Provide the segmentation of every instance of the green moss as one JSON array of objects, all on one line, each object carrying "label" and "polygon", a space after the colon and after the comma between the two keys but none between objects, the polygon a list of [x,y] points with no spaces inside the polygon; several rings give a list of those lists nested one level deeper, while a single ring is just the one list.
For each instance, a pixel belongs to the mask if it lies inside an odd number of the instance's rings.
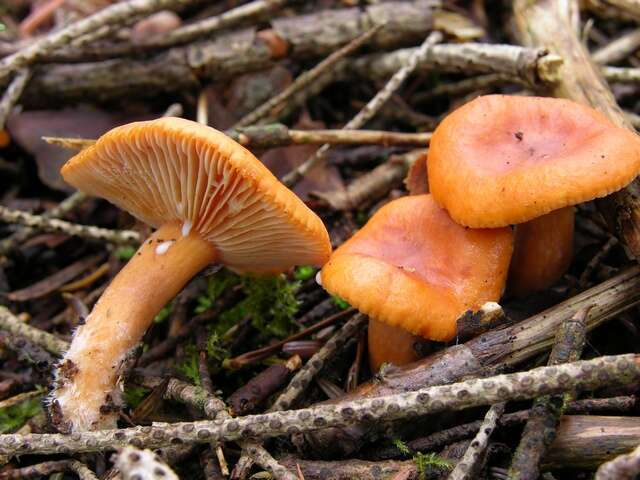
[{"label": "green moss", "polygon": [[332,296],[332,299],[335,305],[342,310],[346,310],[346,309],[350,308],[350,304],[343,299],[337,296]]},{"label": "green moss", "polygon": [[185,357],[182,363],[178,364],[176,368],[179,372],[187,378],[194,384],[201,387],[201,385],[199,370],[199,353],[194,344],[189,344],[185,349]]},{"label": "green moss", "polygon": [[223,312],[220,316],[215,332],[221,335],[234,325],[245,318],[250,317],[254,327],[263,334],[284,338],[293,332],[295,325],[293,321],[299,307],[299,303],[295,295],[300,286],[300,281],[288,282],[283,275],[261,278],[243,277],[242,282],[246,297],[232,308]]},{"label": "green moss", "polygon": [[317,269],[310,266],[301,266],[296,269],[294,276],[295,279],[299,281],[304,281],[309,279],[313,277],[316,273]]},{"label": "green moss", "polygon": [[200,314],[210,309],[221,294],[228,288],[239,283],[239,277],[225,270],[222,270],[208,278],[207,289],[205,294],[201,295],[196,298],[197,304],[195,311],[196,314]]},{"label": "green moss", "polygon": [[134,255],[136,251],[137,250],[133,247],[129,246],[122,246],[115,249],[114,254],[119,260],[123,261],[127,261],[131,259]]},{"label": "green moss", "polygon": [[394,439],[393,442],[394,446],[399,450],[401,454],[405,456],[409,456],[411,455],[411,451],[409,448],[402,440],[398,439]]},{"label": "green moss", "polygon": [[138,408],[138,406],[151,391],[151,390],[145,387],[140,386],[138,387],[129,387],[125,389],[124,394],[125,400],[128,406],[132,409]]},{"label": "green moss", "polygon": [[27,421],[42,411],[41,396],[36,396],[25,400],[22,402],[12,406],[0,409],[0,433],[11,433],[23,426]]},{"label": "green moss", "polygon": [[158,314],[154,317],[154,323],[158,323],[158,324],[163,322],[170,316],[172,309],[172,303],[169,303],[169,304],[162,308]]},{"label": "green moss", "polygon": [[413,460],[416,464],[419,476],[421,480],[426,478],[427,469],[433,468],[444,471],[449,471],[454,468],[454,464],[450,461],[441,457],[434,453],[423,454],[418,452],[413,456]]},{"label": "green moss", "polygon": [[225,359],[230,357],[230,352],[222,345],[222,341],[220,336],[214,332],[209,337],[207,341],[207,351],[209,359],[210,360],[218,364],[222,364]]}]

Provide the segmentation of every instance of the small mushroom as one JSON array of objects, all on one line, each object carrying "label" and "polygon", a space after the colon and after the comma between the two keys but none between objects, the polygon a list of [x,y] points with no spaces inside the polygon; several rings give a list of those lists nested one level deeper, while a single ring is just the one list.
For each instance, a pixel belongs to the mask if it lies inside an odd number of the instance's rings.
[{"label": "small mushroom", "polygon": [[640,173],[640,137],[615,125],[602,114],[586,106],[562,99],[497,95],[479,97],[456,110],[443,120],[432,136],[427,164],[429,187],[434,198],[460,224],[475,228],[500,227],[528,222],[527,226],[517,227],[514,261],[509,278],[510,290],[519,295],[551,286],[566,270],[571,261],[573,232],[573,205],[607,195],[624,187]]},{"label": "small mushroom", "polygon": [[[499,300],[504,288],[513,247],[513,233],[510,228],[488,229],[468,229],[454,222],[444,210],[436,204],[431,195],[417,195],[398,199],[388,203],[375,213],[363,228],[336,250],[321,271],[322,286],[329,292],[342,298],[370,317],[369,355],[372,369],[377,370],[382,362],[405,363],[412,360],[411,350],[415,340],[413,334],[430,340],[447,341],[455,337],[457,319],[468,310],[477,310],[486,302]],[[385,328],[380,324],[396,327],[396,331]]]},{"label": "small mushroom", "polygon": [[105,198],[149,225],[157,229],[109,285],[82,326],[75,333],[72,343],[61,364],[67,366],[65,376],[60,370],[52,397],[53,410],[64,420],[59,424],[73,431],[113,428],[117,416],[105,406],[109,399],[117,399],[115,388],[120,366],[128,351],[136,345],[160,309],[178,293],[191,278],[211,262],[222,263],[235,272],[270,273],[281,272],[296,264],[321,265],[328,259],[331,249],[327,232],[321,220],[271,174],[249,151],[214,129],[184,119],[164,118],[158,120],[128,124],[114,129],[100,138],[97,143],[69,160],[62,169],[62,175],[67,182],[89,194]]}]

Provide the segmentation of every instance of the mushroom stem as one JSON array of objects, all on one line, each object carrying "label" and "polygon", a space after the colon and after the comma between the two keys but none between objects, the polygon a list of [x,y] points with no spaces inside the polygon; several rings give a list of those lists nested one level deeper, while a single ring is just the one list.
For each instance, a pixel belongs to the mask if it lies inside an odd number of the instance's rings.
[{"label": "mushroom stem", "polygon": [[384,363],[391,363],[398,366],[404,365],[419,360],[420,357],[414,347],[416,342],[425,341],[420,337],[414,335],[408,331],[400,327],[390,325],[370,318],[368,328],[368,341],[369,363],[372,373],[378,372]]},{"label": "mushroom stem", "polygon": [[514,253],[512,259],[508,279],[508,291],[511,295],[522,297],[532,292],[546,289],[555,283],[567,270],[571,264],[573,249],[574,216],[574,207],[565,207],[522,224],[516,226]]},{"label": "mushroom stem", "polygon": [[112,407],[117,398],[116,383],[120,373],[119,368],[122,361],[130,350],[137,345],[159,311],[183,288],[185,284],[203,268],[217,259],[217,253],[213,246],[181,223],[175,221],[163,225],[142,245],[134,256],[113,280],[96,304],[84,324],[76,331],[70,348],[56,370],[56,388],[52,395],[52,409],[54,422],[60,427],[77,431],[96,429],[114,428],[117,417]]}]

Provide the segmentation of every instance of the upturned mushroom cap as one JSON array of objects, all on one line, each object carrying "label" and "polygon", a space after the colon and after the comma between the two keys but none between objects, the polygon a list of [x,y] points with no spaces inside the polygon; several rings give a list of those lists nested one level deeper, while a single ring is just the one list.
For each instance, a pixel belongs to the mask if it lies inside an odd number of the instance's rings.
[{"label": "upturned mushroom cap", "polygon": [[588,107],[566,100],[549,98],[490,95],[477,98],[448,115],[437,128],[431,140],[427,166],[430,191],[438,203],[443,206],[458,223],[472,227],[498,227],[525,222],[557,209],[604,196],[625,186],[640,172],[640,137],[611,123],[604,115]]},{"label": "upturned mushroom cap", "polygon": [[62,175],[67,182],[89,194],[105,198],[154,228],[171,221],[182,221],[184,234],[192,230],[213,244],[222,263],[238,272],[276,272],[285,270],[295,264],[322,265],[328,259],[331,249],[327,232],[322,222],[303,202],[284,186],[246,149],[215,129],[181,118],[164,118],[156,120],[132,123],[113,129],[99,139],[97,143],[69,160],[62,170]]},{"label": "upturned mushroom cap", "polygon": [[498,301],[504,287],[513,247],[513,234],[510,228],[472,230],[458,225],[436,204],[431,195],[417,195],[398,199],[389,203],[376,212],[364,227],[335,251],[320,273],[323,287],[373,318],[432,340],[445,341],[453,338],[456,332],[456,320],[468,309],[477,310],[485,301]]}]

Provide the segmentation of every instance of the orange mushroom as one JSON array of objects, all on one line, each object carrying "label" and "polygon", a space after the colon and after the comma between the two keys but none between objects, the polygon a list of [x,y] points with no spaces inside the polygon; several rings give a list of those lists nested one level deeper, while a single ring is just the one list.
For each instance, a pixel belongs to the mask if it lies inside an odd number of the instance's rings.
[{"label": "orange mushroom", "polygon": [[[412,338],[403,332],[380,332],[378,321],[430,340],[449,341],[456,335],[456,321],[467,309],[476,310],[486,302],[499,300],[504,287],[513,246],[513,234],[510,228],[492,229],[467,229],[455,223],[444,210],[436,204],[431,195],[417,195],[397,199],[387,204],[374,214],[364,227],[335,251],[321,271],[321,285],[331,293],[342,298],[373,319],[371,323],[370,361],[374,370],[384,361],[395,360],[404,361],[412,359],[407,353],[407,345],[412,343]],[[385,335],[388,339],[387,343],[378,340]]]},{"label": "orange mushroom", "polygon": [[60,425],[74,431],[114,427],[116,417],[109,407],[109,399],[115,400],[118,369],[127,352],[137,344],[159,310],[181,290],[187,281],[208,264],[218,262],[237,272],[271,273],[283,271],[296,264],[323,265],[331,251],[327,232],[321,220],[271,174],[249,151],[214,129],[178,118],[163,118],[158,120],[134,123],[115,128],[100,138],[97,143],[69,160],[62,169],[62,175],[67,182],[89,194],[105,198],[157,229],[110,284],[83,325],[76,332],[69,350],[58,368],[56,387],[52,397],[53,413],[62,418]]},{"label": "orange mushroom", "polygon": [[640,172],[640,137],[615,125],[602,114],[586,106],[567,100],[537,97],[490,95],[477,98],[448,115],[437,128],[431,140],[427,163],[429,187],[434,198],[460,224],[475,228],[500,227],[534,221],[529,226],[518,227],[516,252],[509,282],[515,293],[521,294],[551,286],[569,266],[572,252],[573,226],[573,205],[604,196],[625,186]]}]

